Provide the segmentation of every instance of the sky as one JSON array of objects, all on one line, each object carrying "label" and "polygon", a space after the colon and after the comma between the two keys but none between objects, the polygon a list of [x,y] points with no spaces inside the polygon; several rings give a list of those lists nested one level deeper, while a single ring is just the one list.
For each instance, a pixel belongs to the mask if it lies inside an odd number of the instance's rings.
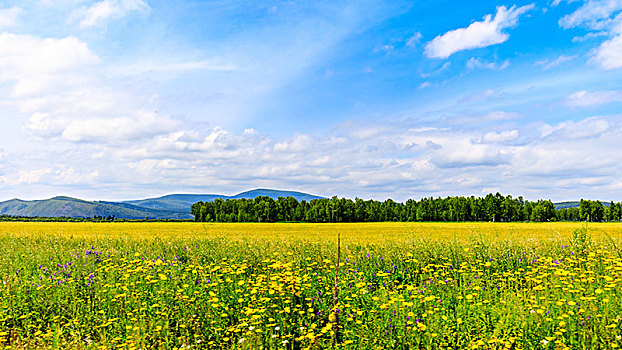
[{"label": "sky", "polygon": [[433,1],[372,0],[312,1],[185,0],[21,0],[0,2],[0,198],[42,199],[62,195],[94,200],[120,200],[152,197],[173,193],[207,193],[232,194],[255,188],[294,190],[320,195],[399,200],[435,196],[476,195],[499,192],[529,199],[576,200],[582,198],[622,201],[622,0],[484,1]]}]

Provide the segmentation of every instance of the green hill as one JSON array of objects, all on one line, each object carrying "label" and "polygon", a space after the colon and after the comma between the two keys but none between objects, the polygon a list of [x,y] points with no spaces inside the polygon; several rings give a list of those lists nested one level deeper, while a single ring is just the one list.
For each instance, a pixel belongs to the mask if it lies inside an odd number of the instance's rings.
[{"label": "green hill", "polygon": [[49,199],[43,200],[26,201],[18,199],[14,199],[0,203],[0,215],[35,217],[62,217],[89,218],[97,216],[122,218],[129,219],[143,219],[146,217],[153,219],[187,219],[193,217],[189,213],[189,209],[185,211],[176,211],[152,209],[124,203],[108,202],[94,202],[68,197],[60,196]]},{"label": "green hill", "polygon": [[99,201],[88,201],[64,196],[60,196],[49,199],[28,201],[17,199],[13,199],[0,203],[0,215],[32,217],[57,217],[92,218],[97,216],[106,217],[113,216],[121,219],[142,219],[146,217],[152,219],[192,219],[190,212],[191,205],[200,201],[212,201],[217,198],[227,199],[232,198],[255,198],[259,196],[268,196],[275,199],[281,196],[285,197],[292,196],[299,200],[308,200],[321,197],[300,192],[265,189],[257,189],[243,192],[233,196],[228,196],[213,194],[173,194],[155,198],[117,202]]}]

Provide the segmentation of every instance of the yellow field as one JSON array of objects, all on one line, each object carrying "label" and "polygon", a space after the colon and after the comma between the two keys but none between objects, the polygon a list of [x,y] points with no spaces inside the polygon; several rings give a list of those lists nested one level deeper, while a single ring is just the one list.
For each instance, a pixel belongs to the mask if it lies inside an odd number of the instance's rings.
[{"label": "yellow field", "polygon": [[[541,223],[376,223],[352,223],[328,224],[306,223],[141,223],[110,223],[0,222],[0,237],[48,237],[86,239],[152,239],[156,238],[176,241],[218,238],[225,238],[229,240],[270,240],[280,242],[305,242],[318,243],[335,241],[339,232],[343,244],[380,244],[384,243],[397,244],[423,240],[434,242],[466,242],[479,239],[490,241],[528,242],[533,241],[553,241],[567,239],[574,230],[585,226],[585,223],[571,222]],[[622,223],[590,223],[589,228],[595,239],[609,240],[610,237],[616,241],[622,239]]]},{"label": "yellow field", "polygon": [[[217,224],[195,223],[27,223],[1,222],[0,227],[0,349],[39,348],[70,349],[355,349],[598,349],[622,347],[622,251],[622,223],[372,223],[350,224]],[[338,264],[336,239],[340,234],[342,246]]]}]

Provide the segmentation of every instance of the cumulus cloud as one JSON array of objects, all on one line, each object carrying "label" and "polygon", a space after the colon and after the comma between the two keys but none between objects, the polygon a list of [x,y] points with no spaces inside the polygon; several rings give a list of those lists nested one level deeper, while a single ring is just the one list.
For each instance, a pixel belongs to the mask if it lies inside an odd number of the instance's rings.
[{"label": "cumulus cloud", "polygon": [[507,164],[510,160],[511,154],[504,150],[494,145],[481,144],[472,142],[472,139],[465,136],[452,139],[438,140],[441,143],[442,147],[432,153],[431,162],[439,168],[460,168],[478,166],[498,166],[503,164]]},{"label": "cumulus cloud", "polygon": [[291,140],[287,140],[274,144],[274,150],[278,152],[288,151],[299,152],[309,149],[313,144],[312,139],[307,135],[295,135]]},{"label": "cumulus cloud", "polygon": [[85,28],[104,24],[108,20],[121,18],[125,16],[129,13],[135,11],[145,12],[150,10],[149,4],[142,0],[104,0],[95,3],[89,7],[83,8],[76,13],[74,13],[74,17],[80,18],[79,23],[80,27]]},{"label": "cumulus cloud", "polygon": [[34,113],[22,130],[29,134],[43,139],[58,138],[74,142],[105,142],[135,140],[171,132],[177,125],[176,121],[150,113],[140,112],[133,116],[117,117],[95,117],[81,118],[59,117],[41,113]]},{"label": "cumulus cloud", "polygon": [[[151,188],[161,193],[181,190],[203,192],[211,189],[229,193],[254,187],[295,188],[325,195],[371,196],[377,198],[389,195],[397,199],[434,195],[476,194],[488,188],[500,188],[506,193],[541,196],[543,186],[561,181],[583,181],[588,187],[587,179],[604,176],[611,183],[622,176],[618,165],[622,160],[616,146],[622,138],[622,129],[615,117],[599,117],[580,120],[569,120],[554,124],[539,124],[508,129],[491,129],[490,125],[474,128],[414,125],[401,121],[385,124],[380,131],[376,125],[358,125],[357,129],[374,131],[357,135],[337,131],[339,135],[298,134],[275,138],[268,137],[259,130],[234,132],[220,128],[208,130],[189,130],[178,124],[172,131],[140,135],[121,142],[87,142],[83,138],[72,142],[81,142],[80,147],[72,147],[70,152],[55,152],[44,150],[38,154],[30,154],[27,159],[3,158],[3,163],[22,170],[22,174],[2,174],[4,183],[14,186],[29,184],[30,188],[40,188],[46,184],[91,184],[101,191],[109,187],[121,192],[128,183],[139,183],[142,190]],[[61,139],[69,123],[56,130],[51,127],[49,116],[41,115],[34,117],[42,130],[54,130]],[[37,166],[53,155],[56,167]],[[100,141],[105,136],[80,132]],[[547,195],[555,196],[555,187],[546,191]],[[594,185],[605,190],[610,184]],[[184,185],[176,187],[181,178]]]},{"label": "cumulus cloud", "polygon": [[593,59],[602,67],[608,70],[611,69],[622,68],[622,35],[618,35],[613,37],[613,38],[602,43],[598,49],[596,54]]},{"label": "cumulus cloud", "polygon": [[494,19],[491,14],[484,16],[483,21],[475,22],[471,23],[468,27],[456,29],[436,37],[426,45],[425,50],[426,55],[431,58],[446,58],[459,51],[485,47],[492,45],[503,43],[509,39],[509,34],[505,33],[503,30],[517,25],[519,17],[523,14],[534,8],[533,4],[518,7],[514,6],[508,9],[504,6],[498,6]]},{"label": "cumulus cloud", "polygon": [[48,38],[44,39],[29,35],[22,35],[3,33],[0,36],[0,82],[15,82],[13,89],[13,97],[22,97],[35,94],[54,86],[56,82],[75,78],[73,74],[81,68],[99,63],[99,59],[88,47],[85,43],[76,38],[71,36],[60,39]]},{"label": "cumulus cloud", "polygon": [[566,99],[566,104],[570,106],[579,107],[591,107],[598,106],[614,102],[622,102],[622,90],[612,90],[590,91],[583,90],[570,94]]},{"label": "cumulus cloud", "polygon": [[41,169],[26,171],[22,170],[17,173],[17,178],[12,184],[31,184],[39,182],[44,176],[49,174],[53,171],[50,167]]}]

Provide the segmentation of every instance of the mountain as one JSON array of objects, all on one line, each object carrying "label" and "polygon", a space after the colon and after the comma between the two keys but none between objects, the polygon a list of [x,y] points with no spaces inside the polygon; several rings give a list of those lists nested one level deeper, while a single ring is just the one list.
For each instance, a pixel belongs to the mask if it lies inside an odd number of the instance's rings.
[{"label": "mountain", "polygon": [[143,219],[146,217],[153,219],[187,219],[192,218],[188,210],[181,211],[161,210],[146,208],[125,203],[107,202],[96,202],[83,200],[69,197],[60,196],[45,200],[26,201],[18,199],[14,199],[0,203],[0,215],[38,217],[64,217],[87,218],[98,216],[108,217],[113,215],[117,218],[136,219]]},{"label": "mountain", "polygon": [[320,199],[324,197],[322,197],[305,193],[294,191],[287,191],[267,189],[256,189],[254,190],[246,191],[230,197],[228,198],[237,199],[245,198],[248,199],[253,199],[259,196],[267,196],[273,199],[277,199],[279,197],[286,197],[290,196],[295,198],[299,201],[305,200],[309,201],[312,199]]},{"label": "mountain", "polygon": [[217,198],[229,198],[229,197],[220,195],[210,194],[172,194],[160,197],[137,200],[124,201],[120,203],[130,204],[146,208],[165,210],[183,211],[188,212],[190,211],[190,206],[195,203],[201,201],[212,201]]},{"label": "mountain", "polygon": [[124,201],[121,203],[127,203],[147,208],[179,211],[181,210],[189,212],[192,204],[201,201],[212,201],[217,198],[226,199],[253,199],[259,196],[267,196],[276,199],[279,197],[284,197],[291,196],[300,201],[304,200],[309,201],[312,199],[319,199],[323,197],[295,191],[287,191],[268,189],[256,189],[247,191],[231,196],[212,194],[173,194],[160,197],[137,200]]},{"label": "mountain", "polygon": [[200,201],[212,201],[217,198],[228,199],[255,198],[259,196],[268,196],[274,198],[291,196],[300,201],[321,198],[321,197],[300,192],[265,189],[255,189],[230,196],[211,194],[173,194],[160,197],[119,202],[99,201],[88,201],[64,196],[60,196],[49,199],[28,201],[17,199],[13,199],[0,203],[0,215],[34,217],[60,217],[91,218],[97,216],[107,217],[112,216],[125,219],[142,219],[146,217],[152,219],[192,219],[190,212],[191,205]]},{"label": "mountain", "polygon": [[[580,205],[580,201],[566,201],[564,202],[560,202],[554,203],[554,205],[557,210],[561,209],[572,208],[576,207],[577,209]],[[606,201],[602,201],[600,202],[604,205],[602,206],[608,207],[611,203]]]}]

